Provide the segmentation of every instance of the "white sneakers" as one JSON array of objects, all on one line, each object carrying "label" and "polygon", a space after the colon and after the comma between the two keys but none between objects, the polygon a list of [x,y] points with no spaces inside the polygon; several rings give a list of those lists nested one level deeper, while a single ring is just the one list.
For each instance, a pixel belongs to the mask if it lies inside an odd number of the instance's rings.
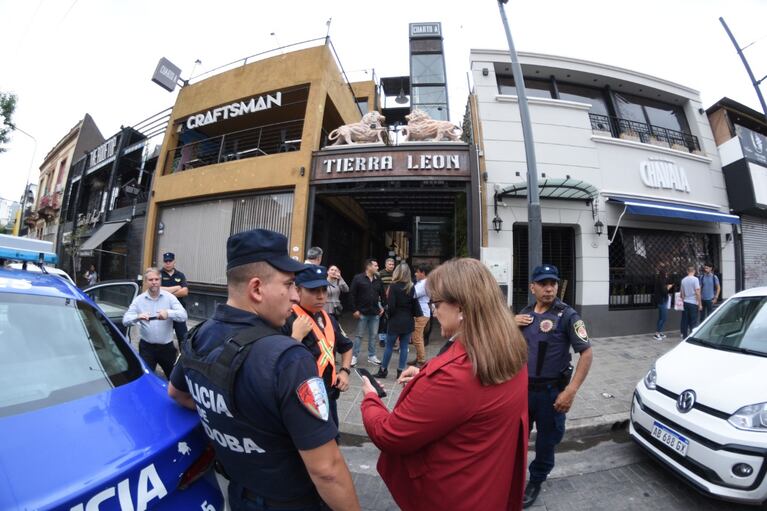
[{"label": "white sneakers", "polygon": [[368,362],[371,363],[378,365],[382,364],[381,363],[381,361],[376,357],[378,356],[374,355],[373,356],[368,358]]},{"label": "white sneakers", "polygon": [[352,356],[351,365],[352,367],[356,366],[357,362],[357,358],[356,356]]}]

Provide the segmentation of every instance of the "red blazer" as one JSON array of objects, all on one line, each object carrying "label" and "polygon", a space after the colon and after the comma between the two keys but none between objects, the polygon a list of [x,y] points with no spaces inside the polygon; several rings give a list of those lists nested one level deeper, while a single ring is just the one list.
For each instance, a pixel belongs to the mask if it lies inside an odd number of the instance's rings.
[{"label": "red blazer", "polygon": [[463,346],[457,341],[446,352],[428,362],[416,377],[408,383],[391,413],[374,393],[367,394],[362,403],[362,416],[367,433],[381,452],[377,468],[393,497],[403,511],[418,510],[492,511],[521,510],[525,479],[528,436],[527,371],[526,366],[510,380],[500,385],[482,386],[476,376]]}]

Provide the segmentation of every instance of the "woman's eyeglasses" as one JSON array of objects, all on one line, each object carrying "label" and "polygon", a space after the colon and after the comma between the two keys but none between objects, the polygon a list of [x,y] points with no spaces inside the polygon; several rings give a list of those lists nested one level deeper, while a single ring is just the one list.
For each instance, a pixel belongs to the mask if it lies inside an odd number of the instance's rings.
[{"label": "woman's eyeglasses", "polygon": [[443,300],[433,300],[435,301],[430,300],[428,303],[430,307],[430,308],[435,309],[437,308],[439,304],[443,303]]}]

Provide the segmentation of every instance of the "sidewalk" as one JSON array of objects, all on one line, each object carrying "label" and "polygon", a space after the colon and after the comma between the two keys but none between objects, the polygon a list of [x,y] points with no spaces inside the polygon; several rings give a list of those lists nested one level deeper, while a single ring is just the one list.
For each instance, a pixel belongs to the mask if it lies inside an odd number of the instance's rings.
[{"label": "sidewalk", "polygon": [[[651,334],[598,338],[591,339],[594,352],[594,359],[589,375],[577,395],[572,409],[567,415],[566,439],[573,439],[610,430],[614,424],[628,420],[633,391],[638,381],[644,377],[654,360],[678,344],[679,332],[667,332],[669,338],[660,342],[654,340]],[[343,433],[366,436],[361,416],[360,405],[363,398],[359,379],[353,375],[350,389],[341,395],[338,402],[340,429]],[[395,352],[389,365],[389,378],[379,380],[388,394],[382,401],[391,409],[397,401],[402,388],[396,383],[397,353]],[[427,350],[427,359],[434,357],[445,342],[437,332],[433,332]],[[358,365],[374,373],[379,366],[367,363],[367,339],[363,339]],[[354,335],[354,321],[344,318],[342,325],[352,340]],[[383,349],[376,344],[377,357],[382,358]],[[415,358],[414,349],[411,345],[409,359]]]}]

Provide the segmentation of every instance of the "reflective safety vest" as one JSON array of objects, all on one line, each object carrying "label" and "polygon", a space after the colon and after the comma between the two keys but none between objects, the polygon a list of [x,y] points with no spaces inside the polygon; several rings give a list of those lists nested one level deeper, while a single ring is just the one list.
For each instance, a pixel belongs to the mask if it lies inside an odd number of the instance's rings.
[{"label": "reflective safety vest", "polygon": [[321,329],[312,315],[308,314],[304,309],[297,305],[292,305],[293,312],[298,316],[307,316],[311,322],[312,328],[312,332],[317,340],[317,343],[320,349],[320,354],[316,361],[318,370],[318,375],[322,378],[327,366],[330,365],[332,370],[332,385],[336,380],[335,357],[334,351],[335,339],[334,329],[328,314],[323,310],[320,311],[323,317],[324,323],[324,330]]}]

